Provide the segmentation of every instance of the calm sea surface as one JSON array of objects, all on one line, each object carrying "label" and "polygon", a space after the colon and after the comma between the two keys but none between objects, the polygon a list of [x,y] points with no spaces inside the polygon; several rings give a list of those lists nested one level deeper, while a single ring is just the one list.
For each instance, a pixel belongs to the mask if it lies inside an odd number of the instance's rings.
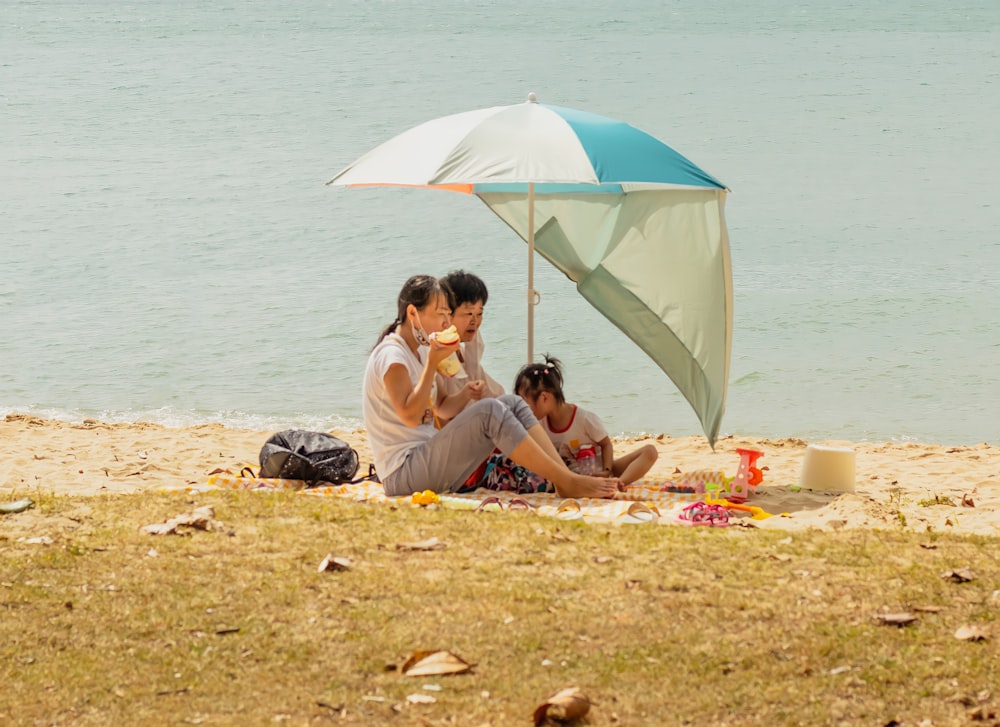
[{"label": "calm sea surface", "polygon": [[[77,2],[1,0],[0,5],[0,412],[29,411],[64,418],[148,419],[173,424],[210,421],[265,427],[357,425],[363,364],[406,276],[464,268],[482,275],[491,289],[485,328],[488,370],[508,386],[524,356],[526,247],[475,198],[413,190],[340,190],[323,183],[364,151],[408,127],[442,114],[522,101],[531,90],[545,101],[621,118],[659,137],[732,188],[728,203],[736,309],[729,400],[722,433],[824,439],[1000,443],[1000,210],[994,177],[1000,166],[1000,4],[994,0],[846,2],[589,0],[497,3],[452,0],[381,2]],[[538,259],[535,351],[556,354],[566,365],[568,399],[597,410],[614,433],[699,434],[700,424],[664,374],[574,292],[574,285]]]}]

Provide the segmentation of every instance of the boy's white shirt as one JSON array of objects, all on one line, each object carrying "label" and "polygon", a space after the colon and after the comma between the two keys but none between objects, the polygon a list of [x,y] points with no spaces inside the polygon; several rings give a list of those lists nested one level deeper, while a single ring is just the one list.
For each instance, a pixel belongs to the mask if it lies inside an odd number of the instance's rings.
[{"label": "boy's white shirt", "polygon": [[478,329],[473,339],[461,345],[463,364],[466,376],[445,377],[441,374],[437,377],[445,394],[449,396],[460,392],[469,380],[484,380],[484,397],[499,397],[505,393],[504,388],[485,371],[482,365],[482,360],[485,344]]}]

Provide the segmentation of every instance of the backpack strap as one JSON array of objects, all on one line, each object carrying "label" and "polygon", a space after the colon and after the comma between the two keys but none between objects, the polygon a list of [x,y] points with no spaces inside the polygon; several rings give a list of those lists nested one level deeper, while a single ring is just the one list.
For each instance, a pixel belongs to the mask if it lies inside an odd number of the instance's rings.
[{"label": "backpack strap", "polygon": [[373,463],[369,465],[369,471],[367,475],[352,480],[347,484],[357,484],[366,481],[370,481],[378,483],[381,483],[376,471],[374,464]]},{"label": "backpack strap", "polygon": [[311,480],[306,482],[306,489],[309,489],[322,486],[335,486],[339,484],[346,485],[352,485],[367,481],[372,481],[377,483],[381,483],[376,472],[374,464],[370,464],[368,474],[364,476],[351,480],[347,482],[335,483],[322,480]]}]

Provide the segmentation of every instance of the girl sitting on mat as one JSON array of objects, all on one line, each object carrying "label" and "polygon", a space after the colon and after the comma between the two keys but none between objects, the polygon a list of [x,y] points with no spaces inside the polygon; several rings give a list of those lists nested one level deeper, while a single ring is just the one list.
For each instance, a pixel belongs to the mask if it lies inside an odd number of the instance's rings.
[{"label": "girl sitting on mat", "polygon": [[598,475],[618,477],[625,485],[634,483],[647,473],[657,460],[658,454],[654,445],[647,444],[615,460],[612,441],[598,416],[566,401],[563,392],[563,375],[559,359],[545,355],[545,363],[528,364],[518,372],[513,390],[526,401],[562,458],[568,463],[575,463],[581,447],[597,445]]},{"label": "girl sitting on mat", "polygon": [[[508,455],[513,462],[551,481],[560,497],[613,497],[620,484],[619,479],[581,475],[570,470],[559,456],[553,445],[524,400],[515,395],[475,400],[475,387],[483,382],[469,382],[462,391],[445,397],[438,385],[437,365],[458,348],[458,342],[446,346],[429,336],[450,326],[450,311],[447,298],[436,277],[421,275],[409,278],[398,295],[396,319],[384,329],[368,359],[363,380],[363,413],[376,469],[388,496],[401,496],[428,489],[445,493],[458,490],[495,448]],[[452,418],[446,427],[438,429],[434,422],[441,418]]]}]

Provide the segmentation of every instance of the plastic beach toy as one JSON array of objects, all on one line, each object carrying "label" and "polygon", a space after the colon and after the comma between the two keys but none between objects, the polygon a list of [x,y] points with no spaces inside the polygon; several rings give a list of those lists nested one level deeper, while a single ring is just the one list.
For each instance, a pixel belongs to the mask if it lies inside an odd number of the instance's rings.
[{"label": "plastic beach toy", "polygon": [[761,451],[739,448],[735,450],[741,457],[736,476],[731,483],[728,500],[735,502],[742,502],[755,492],[756,488],[763,480],[763,472],[756,465],[757,460],[765,453]]},{"label": "plastic beach toy", "polygon": [[439,497],[437,493],[431,490],[425,490],[421,492],[414,492],[411,497],[413,504],[423,506],[435,504],[439,502]]},{"label": "plastic beach toy", "polygon": [[742,511],[751,513],[753,520],[763,520],[774,516],[773,514],[765,511],[760,507],[748,505],[740,503],[735,503],[726,499],[720,499],[706,498],[705,502],[710,505],[715,505],[723,507],[728,510]]},{"label": "plastic beach toy", "polygon": [[708,491],[715,491],[721,486],[726,484],[729,480],[723,471],[704,469],[678,474],[660,488],[662,491],[685,492],[693,492],[697,494],[702,494]]},{"label": "plastic beach toy", "polygon": [[799,484],[802,489],[850,492],[855,492],[855,453],[853,448],[811,444],[807,447],[803,461]]}]

